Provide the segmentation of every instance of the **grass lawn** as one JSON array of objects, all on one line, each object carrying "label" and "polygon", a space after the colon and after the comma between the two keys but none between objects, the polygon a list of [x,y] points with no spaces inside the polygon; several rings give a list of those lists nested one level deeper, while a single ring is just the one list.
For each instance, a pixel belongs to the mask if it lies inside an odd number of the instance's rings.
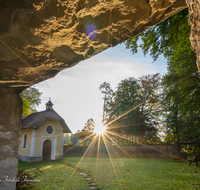
[{"label": "grass lawn", "polygon": [[[19,161],[19,169],[25,168],[29,171],[34,168],[40,167],[45,175],[36,178],[40,180],[40,182],[35,183],[35,189],[40,190],[46,189],[50,190],[65,189],[73,190],[80,189],[82,190],[89,189],[89,184],[86,180],[85,177],[91,178],[89,182],[94,182],[96,187],[99,189],[116,190],[120,189],[141,190],[156,190],[167,189],[171,190],[184,189],[200,189],[200,167],[196,167],[194,163],[190,167],[188,162],[183,162],[172,160],[150,159],[146,159],[112,158],[112,164],[109,158],[99,158],[97,164],[97,158],[93,158],[87,157],[82,160],[78,166],[76,171],[71,175],[74,170],[74,167],[79,163],[80,157],[66,157],[60,161],[49,162],[29,163]],[[80,175],[80,172],[84,172],[88,174],[87,176]]]}]

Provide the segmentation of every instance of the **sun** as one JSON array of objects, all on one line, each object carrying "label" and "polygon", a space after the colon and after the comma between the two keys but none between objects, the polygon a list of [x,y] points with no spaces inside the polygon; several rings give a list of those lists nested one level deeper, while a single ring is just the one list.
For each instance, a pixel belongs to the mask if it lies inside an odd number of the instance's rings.
[{"label": "sun", "polygon": [[94,129],[94,133],[99,134],[104,134],[105,130],[106,132],[106,127],[102,125],[104,124],[101,123],[100,124],[96,124]]}]

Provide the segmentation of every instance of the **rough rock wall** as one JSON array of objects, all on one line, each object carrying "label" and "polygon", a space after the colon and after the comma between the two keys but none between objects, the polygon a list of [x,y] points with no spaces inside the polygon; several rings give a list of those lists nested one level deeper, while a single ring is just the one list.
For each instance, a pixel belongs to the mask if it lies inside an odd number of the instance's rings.
[{"label": "rough rock wall", "polygon": [[116,45],[134,36],[186,8],[185,0],[14,0],[0,0],[0,88],[13,88],[19,91],[36,83],[52,77],[62,70],[73,66],[77,63],[94,55],[108,48]]},{"label": "rough rock wall", "polygon": [[199,36],[200,32],[200,0],[186,0],[186,2],[189,8],[189,23],[191,27],[191,32],[190,36],[191,46],[192,50],[197,54],[197,60],[196,62],[199,73],[200,71],[200,34]]}]

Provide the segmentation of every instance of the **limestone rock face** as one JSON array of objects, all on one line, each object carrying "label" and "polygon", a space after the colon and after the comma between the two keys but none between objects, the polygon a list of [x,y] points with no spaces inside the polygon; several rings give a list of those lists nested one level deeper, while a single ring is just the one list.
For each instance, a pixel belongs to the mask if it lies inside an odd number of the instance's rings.
[{"label": "limestone rock face", "polygon": [[200,26],[199,28],[200,22],[200,0],[186,0],[186,2],[189,8],[189,23],[191,26],[191,33],[190,35],[191,47],[193,50],[197,55],[197,66],[199,73],[200,71],[200,34]]},{"label": "limestone rock face", "polygon": [[34,84],[56,75],[59,71],[73,66],[82,60],[86,59],[96,54],[120,43],[138,34],[184,9],[187,8],[185,0],[13,0],[0,0],[0,88],[5,88],[12,89],[17,92]]}]

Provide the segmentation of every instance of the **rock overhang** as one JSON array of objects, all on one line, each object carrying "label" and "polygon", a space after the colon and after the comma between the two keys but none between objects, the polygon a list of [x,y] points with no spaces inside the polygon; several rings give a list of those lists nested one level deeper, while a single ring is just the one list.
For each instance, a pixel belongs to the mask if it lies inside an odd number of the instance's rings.
[{"label": "rock overhang", "polygon": [[0,88],[11,90],[18,93],[22,90],[34,84],[55,76],[61,70],[72,67],[82,60],[89,58],[138,34],[174,15],[187,7],[185,0],[39,0],[14,0],[16,1],[8,0],[6,1],[0,0],[0,26]]}]

